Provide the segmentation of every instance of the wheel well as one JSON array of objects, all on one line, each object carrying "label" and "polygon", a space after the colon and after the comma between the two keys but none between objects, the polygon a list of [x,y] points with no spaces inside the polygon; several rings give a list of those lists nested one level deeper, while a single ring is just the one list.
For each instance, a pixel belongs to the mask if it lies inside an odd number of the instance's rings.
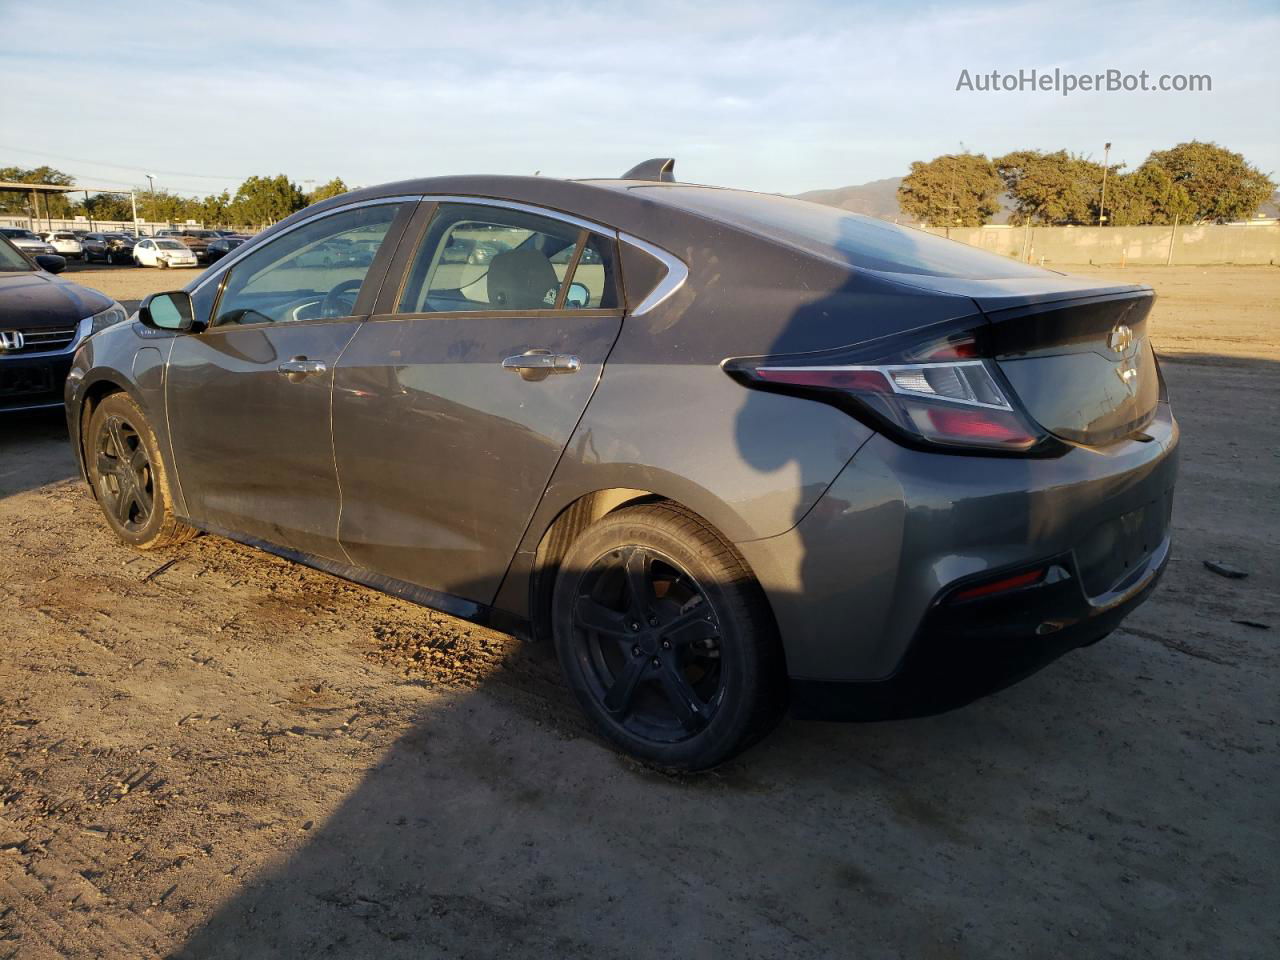
[{"label": "wheel well", "polygon": [[[552,593],[561,562],[573,543],[584,530],[599,519],[624,507],[647,503],[672,503],[692,513],[714,530],[715,526],[703,517],[677,501],[653,492],[634,488],[610,488],[591,492],[572,502],[559,513],[544,532],[537,548],[529,580],[529,619],[535,639],[550,638]],[[750,566],[739,553],[739,558],[746,569],[750,570]]]}]

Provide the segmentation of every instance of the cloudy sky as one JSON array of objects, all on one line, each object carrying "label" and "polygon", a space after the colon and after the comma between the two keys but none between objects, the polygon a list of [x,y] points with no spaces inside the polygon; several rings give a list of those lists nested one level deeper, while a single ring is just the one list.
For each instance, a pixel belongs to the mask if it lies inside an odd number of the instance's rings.
[{"label": "cloudy sky", "polygon": [[[1269,2],[999,2],[943,4],[725,0],[627,2],[353,2],[346,0],[287,2],[33,3],[0,0],[4,37],[0,52],[0,166],[50,164],[102,186],[142,184],[151,172],[161,187],[194,194],[232,188],[247,175],[285,172],[302,185],[340,175],[352,186],[449,172],[534,173],[564,177],[615,176],[642,158],[674,155],[679,179],[783,192],[838,186],[906,173],[909,162],[964,148],[993,155],[1015,148],[1067,149],[1101,158],[1103,141],[1113,141],[1113,159],[1136,166],[1150,150],[1194,138],[1227,144],[1273,175],[1280,172],[1279,5]],[[1209,74],[1211,93],[986,93],[955,90],[961,73],[1040,71]]]}]

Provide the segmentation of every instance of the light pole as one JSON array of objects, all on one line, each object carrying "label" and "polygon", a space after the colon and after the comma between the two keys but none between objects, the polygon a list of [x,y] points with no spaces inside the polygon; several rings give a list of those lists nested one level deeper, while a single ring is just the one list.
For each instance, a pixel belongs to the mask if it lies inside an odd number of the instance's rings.
[{"label": "light pole", "polygon": [[155,222],[155,205],[154,184],[154,180],[153,176],[149,174],[144,174],[149,184],[149,202],[151,218],[153,223]]},{"label": "light pole", "polygon": [[1106,218],[1104,213],[1105,203],[1105,196],[1107,177],[1109,166],[1109,153],[1111,146],[1111,142],[1106,142],[1104,146],[1104,169],[1103,173],[1100,203],[1098,225],[1102,226]]}]

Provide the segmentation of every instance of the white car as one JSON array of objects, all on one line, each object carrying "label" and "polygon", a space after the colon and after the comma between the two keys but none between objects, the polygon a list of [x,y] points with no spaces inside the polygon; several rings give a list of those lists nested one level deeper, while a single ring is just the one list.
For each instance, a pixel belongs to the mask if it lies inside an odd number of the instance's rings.
[{"label": "white car", "polygon": [[67,258],[81,258],[83,254],[83,248],[80,240],[74,233],[67,231],[57,231],[43,234],[43,238],[52,245],[57,253]]},{"label": "white car", "polygon": [[140,266],[157,266],[162,268],[188,266],[194,267],[198,265],[197,257],[187,246],[177,240],[165,238],[149,239],[140,240],[133,248],[133,260]]}]

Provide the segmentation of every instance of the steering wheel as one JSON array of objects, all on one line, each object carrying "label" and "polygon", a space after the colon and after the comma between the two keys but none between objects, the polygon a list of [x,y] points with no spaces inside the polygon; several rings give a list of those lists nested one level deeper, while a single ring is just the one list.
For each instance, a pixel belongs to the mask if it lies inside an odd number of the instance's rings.
[{"label": "steering wheel", "polygon": [[327,318],[349,316],[353,314],[358,292],[363,282],[363,278],[354,278],[340,282],[327,292],[320,306],[320,315]]}]

